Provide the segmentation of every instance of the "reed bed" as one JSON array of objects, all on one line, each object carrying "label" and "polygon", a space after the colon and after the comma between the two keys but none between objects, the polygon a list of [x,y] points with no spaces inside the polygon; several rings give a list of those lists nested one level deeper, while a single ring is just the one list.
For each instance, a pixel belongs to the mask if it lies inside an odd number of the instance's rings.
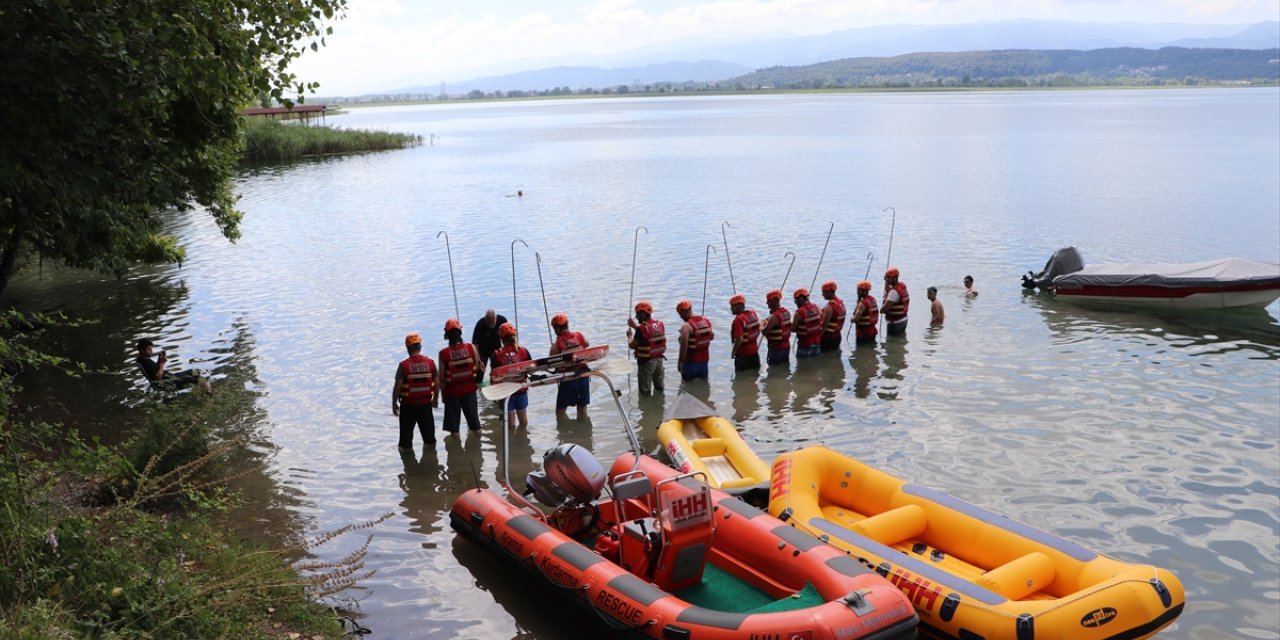
[{"label": "reed bed", "polygon": [[419,144],[424,140],[420,135],[367,130],[333,128],[327,126],[305,125],[295,122],[287,123],[267,118],[246,118],[243,126],[244,151],[243,160],[247,162],[272,162],[293,161],[309,157],[328,155],[399,149]]}]

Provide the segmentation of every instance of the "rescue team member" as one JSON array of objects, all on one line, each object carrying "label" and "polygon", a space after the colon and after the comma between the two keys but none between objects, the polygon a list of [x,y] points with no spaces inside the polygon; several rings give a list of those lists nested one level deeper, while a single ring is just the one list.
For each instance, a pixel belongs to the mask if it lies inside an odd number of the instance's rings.
[{"label": "rescue team member", "polygon": [[827,303],[821,310],[821,321],[822,331],[820,341],[820,348],[821,352],[838,351],[840,346],[846,317],[846,308],[844,302],[836,296],[837,285],[835,281],[825,281],[822,286],[822,294]]},{"label": "rescue team member", "polygon": [[882,311],[885,318],[887,335],[905,335],[907,326],[910,300],[906,285],[899,281],[899,270],[895,267],[890,267],[885,273],[885,291]]},{"label": "rescue team member", "polygon": [[793,295],[796,311],[792,319],[792,327],[797,339],[797,346],[796,355],[797,359],[811,357],[819,355],[822,329],[821,318],[821,312],[816,304],[809,301],[809,290],[803,287],[796,290]]},{"label": "rescue team member", "polygon": [[666,347],[665,326],[661,321],[652,318],[653,307],[649,301],[640,301],[634,306],[635,320],[628,319],[629,328],[627,334],[629,347],[634,350],[637,363],[639,393],[647,395],[655,390],[660,392],[664,390],[664,356]]},{"label": "rescue team member", "polygon": [[866,279],[857,283],[857,300],[853,314],[849,320],[855,325],[855,345],[875,345],[877,340],[879,317],[880,313],[875,299],[870,293],[873,284]]},{"label": "rescue team member", "polygon": [[[567,418],[567,408],[574,405],[577,409],[577,419],[586,420],[590,394],[589,377],[584,376],[577,379],[559,382],[556,404],[556,414],[558,418]],[[556,314],[551,320],[556,338],[550,349],[550,355],[573,352],[590,347],[589,343],[581,333],[570,331],[568,317],[564,314]]]},{"label": "rescue team member", "polygon": [[[528,349],[518,344],[516,328],[509,323],[504,323],[498,327],[501,344],[491,355],[490,364],[490,373],[492,382],[492,372],[499,367],[533,359]],[[528,423],[527,418],[528,396],[527,389],[522,389],[498,404],[505,405],[507,425],[518,421],[518,428],[526,428]]]},{"label": "rescue team member", "polygon": [[792,321],[790,312],[781,305],[782,291],[777,289],[766,292],[766,300],[769,312],[762,328],[767,344],[766,362],[770,365],[783,364],[789,364],[790,353]]},{"label": "rescue team member", "polygon": [[444,336],[449,345],[440,351],[438,358],[445,407],[443,429],[450,434],[458,434],[461,416],[465,416],[469,430],[479,430],[481,426],[478,415],[476,390],[484,368],[475,345],[462,341],[462,324],[456,319],[449,319],[444,326]]},{"label": "rescue team member", "polygon": [[753,310],[746,309],[746,300],[744,295],[737,294],[730,298],[731,312],[735,315],[731,327],[731,337],[733,341],[731,353],[736,371],[760,368],[759,347],[759,339],[761,332],[761,326],[757,313]]},{"label": "rescue team member", "polygon": [[397,365],[391,401],[392,414],[399,417],[400,432],[398,445],[401,450],[412,452],[413,430],[416,423],[425,446],[435,444],[433,407],[438,407],[437,369],[434,361],[421,353],[423,339],[415,332],[405,336],[405,345],[408,357]]},{"label": "rescue team member", "polygon": [[680,347],[678,367],[683,380],[688,381],[697,378],[708,378],[709,347],[715,336],[710,321],[702,316],[692,314],[692,307],[690,301],[682,300],[676,306],[677,313],[684,322],[681,328],[679,337]]}]

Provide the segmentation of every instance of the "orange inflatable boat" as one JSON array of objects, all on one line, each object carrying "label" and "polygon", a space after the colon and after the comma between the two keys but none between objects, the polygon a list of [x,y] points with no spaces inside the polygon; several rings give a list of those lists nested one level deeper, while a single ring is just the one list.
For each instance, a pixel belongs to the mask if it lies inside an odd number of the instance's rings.
[{"label": "orange inflatable boat", "polygon": [[[801,532],[737,498],[707,486],[703,474],[683,474],[643,454],[616,394],[613,394],[634,452],[619,457],[608,471],[580,445],[563,444],[547,452],[542,471],[529,474],[527,485],[542,507],[509,490],[472,489],[459,496],[451,508],[450,523],[459,534],[498,555],[537,588],[548,588],[621,637],[667,640],[892,640],[916,638],[917,617],[905,595],[883,578],[834,547]],[[594,375],[614,387],[602,373],[577,371],[567,376]]]}]

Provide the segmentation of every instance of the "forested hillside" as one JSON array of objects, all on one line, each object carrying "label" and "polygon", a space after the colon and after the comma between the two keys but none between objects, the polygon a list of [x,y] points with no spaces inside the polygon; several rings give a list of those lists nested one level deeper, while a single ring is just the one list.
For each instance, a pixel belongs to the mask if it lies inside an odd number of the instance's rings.
[{"label": "forested hillside", "polygon": [[1222,83],[1274,84],[1280,81],[1280,50],[1202,49],[1168,47],[1163,49],[1115,48],[1088,50],[1014,50],[967,52],[917,53],[888,57],[851,58],[797,67],[775,67],[760,70],[720,83],[748,88],[802,89],[869,86],[1046,86],[1118,84],[1144,85]]}]

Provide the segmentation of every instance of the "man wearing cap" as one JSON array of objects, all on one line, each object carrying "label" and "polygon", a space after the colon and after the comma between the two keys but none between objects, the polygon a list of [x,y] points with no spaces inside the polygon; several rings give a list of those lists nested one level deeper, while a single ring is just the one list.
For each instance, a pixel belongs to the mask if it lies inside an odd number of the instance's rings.
[{"label": "man wearing cap", "polygon": [[770,365],[783,364],[789,364],[791,339],[791,331],[792,321],[790,312],[781,303],[783,295],[781,290],[776,289],[766,292],[766,302],[769,310],[769,314],[761,327],[767,343],[766,363]]},{"label": "man wearing cap", "polygon": [[[587,409],[590,399],[589,377],[584,376],[579,378],[559,383],[556,402],[556,414],[558,418],[567,418],[567,408],[574,405],[577,409],[577,420],[587,419]],[[556,338],[550,349],[550,355],[573,352],[590,347],[589,343],[581,333],[569,330],[569,321],[566,315],[561,313],[554,316],[551,321]]]},{"label": "man wearing cap", "polygon": [[822,294],[827,303],[821,310],[821,321],[822,331],[820,341],[820,351],[825,352],[839,350],[846,316],[846,308],[842,300],[836,296],[837,285],[835,281],[830,280],[823,283],[822,288]]},{"label": "man wearing cap", "polygon": [[793,297],[796,308],[792,321],[792,329],[797,339],[796,359],[818,356],[820,351],[822,328],[821,310],[814,303],[810,302],[808,289],[801,287],[794,292]]},{"label": "man wearing cap", "polygon": [[665,326],[661,321],[652,318],[653,305],[647,301],[640,301],[635,306],[635,319],[629,319],[627,334],[629,347],[634,350],[638,368],[638,386],[641,394],[648,395],[655,390],[660,392],[664,390],[664,357],[666,345]]},{"label": "man wearing cap", "polygon": [[162,351],[153,361],[154,344],[151,340],[144,338],[135,343],[138,354],[136,361],[149,383],[154,387],[162,388],[166,390],[177,390],[193,385],[197,385],[206,393],[212,393],[212,389],[207,380],[196,371],[189,370],[172,372],[166,369],[167,361],[167,351]]},{"label": "man wearing cap", "polygon": [[886,324],[886,335],[905,335],[907,326],[910,300],[906,285],[899,280],[900,273],[896,267],[890,267],[885,273],[885,291],[882,310]]},{"label": "man wearing cap", "polygon": [[682,300],[675,306],[679,317],[684,321],[679,336],[680,348],[678,367],[683,380],[688,381],[698,378],[708,379],[709,348],[714,336],[711,322],[703,316],[692,314],[692,304],[687,300]]},{"label": "man wearing cap", "polygon": [[405,346],[408,357],[397,365],[392,395],[392,415],[399,417],[400,432],[398,445],[401,450],[412,451],[413,429],[417,426],[425,446],[435,444],[433,407],[438,407],[437,369],[434,361],[421,353],[423,339],[415,332],[405,336]]},{"label": "man wearing cap", "polygon": [[877,340],[879,316],[880,314],[876,300],[870,293],[872,286],[871,281],[865,280],[857,283],[857,300],[850,322],[854,324],[855,345],[859,346],[868,345],[875,345]]},{"label": "man wearing cap", "polygon": [[480,430],[476,392],[484,368],[475,345],[462,341],[462,324],[456,319],[449,319],[445,325],[444,336],[449,345],[440,351],[438,358],[442,381],[442,393],[445,405],[443,429],[451,434],[458,434],[462,415],[466,418],[469,430]]},{"label": "man wearing cap", "polygon": [[746,300],[744,295],[737,294],[730,298],[731,312],[735,315],[731,327],[731,337],[733,341],[731,351],[731,356],[734,360],[735,372],[760,368],[759,347],[759,339],[761,332],[761,326],[757,313],[753,310],[746,309]]},{"label": "man wearing cap", "polygon": [[[533,360],[530,352],[524,347],[519,345],[517,341],[517,331],[511,323],[504,323],[497,328],[502,345],[491,354],[490,365],[490,374],[492,383],[492,372],[500,367],[520,362]],[[528,396],[527,389],[521,389],[500,403],[500,407],[504,405],[507,413],[506,419],[508,424],[518,421],[518,428],[527,428],[527,418]]]}]

